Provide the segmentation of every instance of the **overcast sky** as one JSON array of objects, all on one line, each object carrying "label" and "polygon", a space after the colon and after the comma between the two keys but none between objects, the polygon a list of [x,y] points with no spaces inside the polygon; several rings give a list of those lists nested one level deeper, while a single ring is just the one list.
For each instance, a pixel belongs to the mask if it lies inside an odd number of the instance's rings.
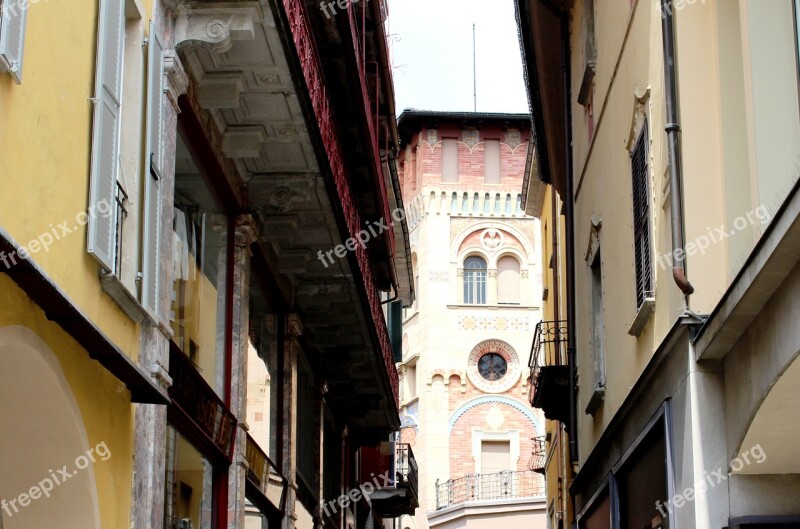
[{"label": "overcast sky", "polygon": [[513,0],[388,0],[389,14],[388,26],[394,72],[398,116],[404,108],[411,107],[422,110],[455,111],[473,111],[473,79],[472,24],[476,23],[477,61],[477,111],[482,112],[528,112],[527,98],[523,79]]}]

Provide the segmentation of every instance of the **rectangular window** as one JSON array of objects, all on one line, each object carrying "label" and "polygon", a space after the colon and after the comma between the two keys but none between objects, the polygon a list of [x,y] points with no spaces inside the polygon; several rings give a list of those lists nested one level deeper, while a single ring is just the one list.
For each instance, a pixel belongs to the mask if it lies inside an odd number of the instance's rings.
[{"label": "rectangular window", "polygon": [[300,481],[308,493],[314,496],[319,495],[311,491],[318,491],[317,485],[319,461],[319,446],[316,442],[319,438],[319,432],[317,428],[317,418],[320,412],[320,401],[312,372],[302,355],[298,360],[297,393],[297,415],[296,419],[297,437],[297,469]]},{"label": "rectangular window", "polygon": [[650,225],[650,200],[648,180],[649,180],[648,123],[646,119],[643,128],[631,154],[633,211],[634,240],[635,248],[635,268],[637,308],[642,306],[647,298],[653,297],[653,282]]},{"label": "rectangular window", "polygon": [[[120,113],[122,97],[122,76],[125,29],[124,3],[117,0],[102,0],[100,5],[94,98],[90,190],[90,208],[104,204],[108,207],[116,202],[120,162],[119,158],[120,138]],[[87,251],[94,256],[105,270],[116,274],[116,226],[117,220],[116,215],[90,216],[88,227]]]},{"label": "rectangular window", "polygon": [[465,267],[463,273],[464,298],[463,301],[467,304],[486,304],[486,263],[481,257],[471,257],[465,260]]},{"label": "rectangular window", "polygon": [[23,63],[23,51],[25,38],[26,20],[29,3],[13,0],[0,0],[0,72],[9,72],[17,84],[21,84]]},{"label": "rectangular window", "polygon": [[213,192],[206,184],[199,164],[191,154],[183,137],[179,134],[176,140],[176,164],[173,230],[174,245],[172,259],[173,277],[170,320],[176,346],[191,359],[204,379],[221,397],[229,376],[225,371],[225,328],[226,285],[229,256],[229,217],[217,203]]},{"label": "rectangular window", "polygon": [[485,184],[501,184],[501,169],[500,146],[500,140],[486,140],[485,145],[485,161]]},{"label": "rectangular window", "polygon": [[449,183],[458,183],[458,140],[453,138],[445,138],[442,142],[442,182]]},{"label": "rectangular window", "polygon": [[598,249],[591,267],[591,281],[593,325],[594,385],[595,389],[601,388],[605,388],[605,365],[604,342],[604,308],[602,274],[601,255]]},{"label": "rectangular window", "polygon": [[165,529],[175,529],[211,527],[213,516],[211,509],[213,504],[212,497],[213,468],[211,463],[185,438],[176,431],[171,425],[167,425],[166,440],[165,496],[164,525]]},{"label": "rectangular window", "polygon": [[510,441],[481,441],[481,474],[492,474],[504,471],[511,470]]}]

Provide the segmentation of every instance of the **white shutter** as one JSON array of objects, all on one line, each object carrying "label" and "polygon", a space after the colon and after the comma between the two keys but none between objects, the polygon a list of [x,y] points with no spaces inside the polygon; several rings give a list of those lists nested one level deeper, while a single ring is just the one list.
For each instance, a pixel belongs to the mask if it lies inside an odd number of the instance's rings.
[{"label": "white shutter", "polygon": [[152,315],[159,316],[159,296],[161,279],[160,268],[160,232],[162,228],[161,219],[162,211],[161,206],[160,177],[162,169],[162,152],[161,139],[163,91],[163,66],[162,57],[163,47],[158,37],[155,24],[151,21],[148,54],[147,124],[145,173],[144,231],[142,304]]},{"label": "white shutter", "polygon": [[[124,3],[120,0],[101,0],[98,30],[97,59],[93,124],[90,193],[90,206],[95,206],[105,201],[112,210],[116,212],[115,200],[119,159],[120,112],[124,34]],[[103,216],[95,215],[89,218],[87,250],[109,271],[115,271],[116,215]]]},{"label": "white shutter", "polygon": [[498,260],[497,268],[498,270],[497,280],[498,296],[498,303],[517,304],[520,302],[520,267],[519,263],[514,257],[506,256]]},{"label": "white shutter", "polygon": [[21,84],[23,60],[23,52],[27,12],[27,6],[24,10],[21,2],[0,0],[2,4],[2,15],[0,19],[0,72],[9,72],[17,84]]}]

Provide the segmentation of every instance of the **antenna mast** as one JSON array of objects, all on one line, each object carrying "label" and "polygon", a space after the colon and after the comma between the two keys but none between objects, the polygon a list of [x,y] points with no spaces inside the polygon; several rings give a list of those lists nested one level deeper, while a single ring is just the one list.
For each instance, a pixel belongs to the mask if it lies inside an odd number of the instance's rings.
[{"label": "antenna mast", "polygon": [[476,58],[476,26],[473,22],[473,91],[474,107],[474,111],[477,112],[477,81]]}]

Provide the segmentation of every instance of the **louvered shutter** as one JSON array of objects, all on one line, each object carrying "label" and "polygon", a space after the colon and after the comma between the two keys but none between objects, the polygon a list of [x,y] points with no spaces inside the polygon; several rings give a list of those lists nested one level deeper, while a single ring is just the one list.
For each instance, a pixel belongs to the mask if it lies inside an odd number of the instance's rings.
[{"label": "louvered shutter", "polygon": [[[120,111],[121,93],[122,59],[124,36],[124,3],[120,0],[101,0],[98,36],[95,94],[92,139],[92,150],[90,196],[90,203],[93,207],[105,201],[110,209],[114,210],[119,162]],[[116,239],[116,215],[102,216],[95,215],[90,217],[88,227],[88,252],[94,256],[107,271],[115,271]]]},{"label": "louvered shutter", "polygon": [[650,202],[648,180],[649,175],[648,152],[648,146],[649,138],[647,128],[647,120],[631,155],[632,175],[632,186],[634,230],[636,286],[637,307],[642,307],[645,298],[652,296],[652,275],[650,229]]},{"label": "louvered shutter", "polygon": [[152,314],[156,316],[160,315],[158,302],[162,278],[160,272],[160,232],[162,228],[161,219],[162,212],[161,203],[162,147],[161,139],[163,90],[163,64],[162,57],[163,47],[158,37],[155,24],[151,21],[148,55],[147,123],[145,174],[145,194],[143,232],[144,247],[143,252],[143,273],[142,304]]},{"label": "louvered shutter", "polygon": [[498,273],[497,278],[498,298],[498,303],[503,304],[520,304],[520,266],[518,261],[512,257],[504,257],[499,260],[497,265]]},{"label": "louvered shutter", "polygon": [[26,19],[28,9],[23,9],[20,2],[6,1],[3,2],[0,20],[0,71],[9,72],[17,84],[21,84],[23,60],[23,51],[25,36]]}]

